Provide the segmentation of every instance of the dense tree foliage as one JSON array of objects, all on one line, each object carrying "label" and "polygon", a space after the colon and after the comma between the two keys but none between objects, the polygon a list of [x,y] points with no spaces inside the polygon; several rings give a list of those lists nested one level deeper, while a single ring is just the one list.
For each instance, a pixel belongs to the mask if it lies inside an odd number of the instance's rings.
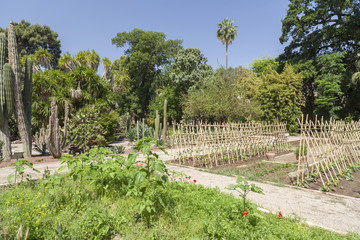
[{"label": "dense tree foliage", "polygon": [[195,48],[188,48],[179,51],[175,57],[173,62],[171,66],[170,75],[171,80],[172,80],[174,85],[178,86],[179,90],[183,92],[187,92],[192,86],[202,80],[210,77],[213,75],[213,71],[210,65],[207,64],[207,58],[203,55],[199,49]]},{"label": "dense tree foliage", "polygon": [[268,57],[265,57],[261,58],[253,60],[250,66],[250,69],[255,73],[260,74],[265,72],[270,68],[277,70],[279,67],[279,62],[274,58]]},{"label": "dense tree foliage", "polygon": [[[356,71],[356,65],[357,55],[360,50],[360,0],[335,1],[297,0],[291,0],[289,6],[286,17],[282,21],[282,35],[280,38],[280,43],[286,43],[285,52],[278,57],[283,67],[286,61],[289,61],[294,67],[295,72],[303,74],[303,82],[302,89],[305,102],[303,112],[310,115],[312,119],[315,113],[327,117],[339,117],[343,118],[349,115],[359,118],[360,114],[360,107],[357,100],[360,95],[360,89],[350,82],[350,78]],[[334,59],[340,53],[342,57]],[[341,74],[338,72],[340,66]],[[324,66],[324,61],[328,61],[325,65]],[[334,91],[338,91],[335,95]]]},{"label": "dense tree foliage", "polygon": [[[16,35],[18,46],[19,56],[22,57],[28,55],[35,54],[35,52],[41,48],[48,51],[53,57],[53,61],[50,64],[55,67],[60,57],[61,51],[60,47],[61,47],[60,41],[58,38],[58,34],[52,30],[49,26],[36,24],[34,25],[22,19],[20,23],[14,23]],[[0,32],[6,32],[7,34],[7,29],[0,28]]]},{"label": "dense tree foliage", "polygon": [[340,0],[327,1],[305,0],[291,0],[289,6],[286,17],[282,21],[282,34],[280,38],[280,43],[285,43],[289,42],[289,45],[285,47],[285,51],[282,57],[286,59],[313,59],[317,56],[328,53],[346,51],[350,54],[354,54],[360,50],[360,1],[356,0],[338,1]]},{"label": "dense tree foliage", "polygon": [[316,88],[318,95],[315,101],[316,107],[316,113],[328,120],[330,117],[337,118],[336,112],[340,110],[341,106],[340,102],[343,95],[341,88],[341,81],[344,77],[346,70],[342,61],[343,54],[337,53],[327,54],[323,55],[318,58],[318,63],[321,67],[320,69],[320,73],[315,80]]},{"label": "dense tree foliage", "polygon": [[257,87],[253,87],[257,83],[255,75],[241,68],[234,69],[226,69],[220,68],[216,73],[216,77],[211,81],[203,81],[198,84],[196,88],[192,89],[184,100],[185,109],[184,110],[184,117],[188,119],[194,119],[206,121],[241,121],[260,120],[261,113],[255,97]]},{"label": "dense tree foliage", "polygon": [[164,100],[167,99],[168,103],[168,117],[172,120],[181,120],[183,114],[182,107],[182,103],[187,96],[188,92],[198,83],[202,81],[209,81],[214,77],[214,73],[210,65],[207,64],[207,60],[199,49],[193,48],[179,50],[179,51],[174,58],[174,62],[166,70],[158,82],[158,86],[155,99],[150,103],[150,116],[154,118],[157,109],[161,115],[162,113]]},{"label": "dense tree foliage", "polygon": [[130,32],[123,32],[119,33],[112,39],[112,43],[119,47],[123,47],[127,45],[128,47],[125,51],[126,58],[125,63],[127,69],[131,80],[131,91],[135,94],[136,98],[131,99],[130,102],[137,101],[135,104],[139,106],[141,111],[139,112],[140,116],[145,116],[148,112],[148,106],[151,99],[155,94],[156,81],[161,73],[161,69],[170,64],[179,49],[181,49],[181,40],[166,40],[166,36],[164,33],[148,31],[144,31],[139,29],[135,29]]},{"label": "dense tree foliage", "polygon": [[296,132],[298,127],[297,119],[301,114],[301,107],[302,95],[301,91],[302,75],[294,73],[294,71],[291,65],[286,64],[282,73],[280,74],[276,71],[270,68],[268,69],[266,73],[261,75],[262,82],[260,88],[259,100],[262,108],[265,120],[272,121],[276,120],[282,122],[286,122],[290,132]]}]

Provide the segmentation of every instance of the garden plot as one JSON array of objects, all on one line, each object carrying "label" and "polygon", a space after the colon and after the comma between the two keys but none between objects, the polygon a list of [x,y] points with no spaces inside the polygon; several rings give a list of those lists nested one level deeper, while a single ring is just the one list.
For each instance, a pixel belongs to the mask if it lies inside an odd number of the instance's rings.
[{"label": "garden plot", "polygon": [[227,123],[209,124],[201,123],[179,124],[173,123],[174,128],[170,141],[173,150],[172,157],[172,162],[197,167],[201,167],[210,168],[218,166],[232,164],[258,157],[264,158],[266,152],[273,152],[277,153],[289,151],[289,146],[287,142],[286,125],[282,123],[267,124],[255,123]]},{"label": "garden plot", "polygon": [[343,121],[336,121],[332,120],[328,121],[318,120],[313,121],[309,120],[303,116],[301,120],[299,120],[301,132],[299,149],[298,172],[297,170],[296,183],[297,185],[306,187],[310,184],[319,181],[322,185],[321,189],[326,191],[335,190],[339,186],[339,182],[343,180],[351,180],[353,177],[352,173],[358,171],[360,163],[359,159],[360,153],[360,123],[354,121],[346,123]]}]

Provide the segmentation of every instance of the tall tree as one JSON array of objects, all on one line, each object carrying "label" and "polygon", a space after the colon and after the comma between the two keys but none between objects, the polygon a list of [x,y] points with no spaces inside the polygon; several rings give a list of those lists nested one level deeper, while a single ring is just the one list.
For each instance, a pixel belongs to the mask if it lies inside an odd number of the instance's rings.
[{"label": "tall tree", "polygon": [[170,64],[179,49],[181,49],[182,40],[166,40],[166,34],[159,32],[145,31],[138,29],[134,29],[133,31],[117,33],[116,37],[112,38],[112,43],[119,47],[123,47],[128,44],[128,48],[124,51],[127,57],[125,60],[125,64],[131,79],[132,90],[138,96],[134,98],[137,102],[136,104],[141,107],[139,114],[143,117],[148,111],[148,106],[150,101],[155,95],[155,82],[164,67]]},{"label": "tall tree", "polygon": [[234,21],[234,20],[229,21],[228,18],[227,18],[222,21],[223,22],[218,23],[217,37],[222,43],[226,45],[226,68],[228,68],[228,45],[230,45],[235,38],[235,37],[237,34],[237,30],[238,26],[234,26],[232,25]]},{"label": "tall tree", "polygon": [[288,130],[291,132],[296,132],[298,128],[297,118],[301,115],[301,108],[302,96],[301,91],[302,75],[295,73],[291,65],[286,64],[282,73],[280,74],[271,68],[268,68],[267,72],[261,75],[262,81],[258,97],[264,114],[264,120],[271,121],[276,120],[287,123]]},{"label": "tall tree", "polygon": [[[58,61],[60,57],[61,51],[60,47],[61,47],[60,41],[58,38],[58,34],[52,30],[49,26],[36,24],[34,25],[22,19],[20,23],[14,22],[14,26],[16,35],[16,40],[18,44],[19,57],[21,58],[26,55],[36,54],[34,53],[41,48],[48,51],[53,57],[53,61],[51,63],[52,67],[56,66]],[[0,32],[4,32],[7,34],[8,29],[4,29],[0,28]]]},{"label": "tall tree", "polygon": [[341,98],[343,94],[341,90],[341,81],[344,77],[346,70],[342,60],[344,56],[340,53],[334,53],[332,54],[324,54],[318,58],[318,63],[321,67],[319,76],[315,79],[316,88],[318,95],[315,100],[316,108],[316,113],[320,115],[325,117],[325,119],[329,119],[330,117],[337,118],[337,113],[341,108]]},{"label": "tall tree", "polygon": [[207,64],[207,58],[203,55],[199,49],[195,48],[187,48],[179,51],[175,57],[169,73],[170,77],[174,84],[176,84],[183,92],[187,92],[189,88],[198,82],[207,79],[213,75],[213,71],[210,65]]},{"label": "tall tree", "polygon": [[290,2],[286,17],[282,21],[282,34],[280,38],[280,43],[288,43],[281,58],[287,60],[313,59],[317,56],[328,53],[347,51],[350,54],[355,54],[360,48],[360,0],[333,0],[329,1],[307,0],[290,0]]}]

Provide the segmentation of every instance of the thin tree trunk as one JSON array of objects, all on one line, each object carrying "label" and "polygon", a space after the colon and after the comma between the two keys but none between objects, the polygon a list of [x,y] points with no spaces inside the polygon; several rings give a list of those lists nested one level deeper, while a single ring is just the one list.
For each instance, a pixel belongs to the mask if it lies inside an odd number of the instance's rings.
[{"label": "thin tree trunk", "polygon": [[228,67],[228,45],[226,42],[226,70]]},{"label": "thin tree trunk", "polygon": [[22,98],[21,91],[20,79],[19,62],[19,58],[17,48],[16,37],[13,22],[10,22],[8,30],[8,50],[10,66],[13,73],[13,87],[14,99],[15,115],[18,127],[19,132],[23,146],[24,157],[26,158],[31,157],[31,135],[25,120],[25,115]]},{"label": "thin tree trunk", "polygon": [[8,124],[8,119],[6,118],[5,117],[3,122],[0,122],[0,141],[4,142],[3,143],[2,150],[3,156],[3,160],[5,161],[9,161],[11,160],[11,156],[12,154],[11,149],[10,134]]}]

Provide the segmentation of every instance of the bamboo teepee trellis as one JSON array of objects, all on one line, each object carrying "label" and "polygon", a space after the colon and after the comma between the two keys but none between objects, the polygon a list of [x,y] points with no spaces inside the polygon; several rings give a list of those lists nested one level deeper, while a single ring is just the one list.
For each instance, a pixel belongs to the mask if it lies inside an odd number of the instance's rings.
[{"label": "bamboo teepee trellis", "polygon": [[308,117],[301,116],[303,117],[299,121],[301,134],[300,138],[297,181],[298,185],[303,185],[318,178],[320,179],[325,189],[330,187],[332,185],[337,186],[339,178],[350,168],[359,161],[360,149],[360,122],[351,121],[347,123],[343,121],[336,121],[332,119],[325,121],[322,119],[318,120],[316,116],[314,121],[308,120]]},{"label": "bamboo teepee trellis", "polygon": [[177,161],[181,164],[192,162],[194,166],[209,167],[225,164],[230,164],[241,160],[245,160],[253,156],[262,155],[269,151],[281,152],[288,149],[286,130],[286,124],[282,123],[212,123],[214,124],[200,122],[196,123],[177,123],[173,122],[173,132],[170,141],[173,149],[172,160]]}]

